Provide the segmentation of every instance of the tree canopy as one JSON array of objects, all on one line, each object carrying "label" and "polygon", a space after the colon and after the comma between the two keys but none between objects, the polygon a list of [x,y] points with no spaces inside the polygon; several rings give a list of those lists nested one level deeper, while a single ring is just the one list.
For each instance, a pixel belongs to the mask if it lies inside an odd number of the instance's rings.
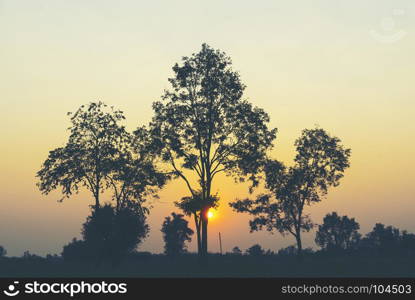
[{"label": "tree canopy", "polygon": [[323,224],[318,226],[318,231],[317,231],[315,240],[317,245],[326,250],[348,250],[353,249],[357,246],[361,236],[358,232],[359,228],[360,228],[359,223],[356,222],[354,218],[349,218],[346,216],[340,216],[335,212],[326,215],[323,220]]},{"label": "tree canopy", "polygon": [[117,209],[133,202],[144,214],[146,210],[141,205],[147,195],[155,195],[156,190],[164,185],[168,178],[167,174],[156,169],[155,164],[157,157],[153,148],[154,144],[147,129],[143,127],[138,128],[133,134],[128,133],[122,123],[125,118],[122,111],[109,107],[104,102],[93,102],[86,106],[82,105],[75,113],[68,113],[71,118],[70,135],[65,145],[49,152],[48,158],[44,161],[41,170],[36,173],[39,179],[38,186],[42,194],[47,194],[60,187],[62,188],[63,199],[77,193],[81,187],[86,187],[94,196],[96,209],[100,206],[100,194],[105,190],[110,189],[117,204]]},{"label": "tree canopy", "polygon": [[100,194],[108,185],[106,177],[111,171],[113,167],[113,163],[117,153],[123,149],[126,135],[125,127],[120,124],[125,118],[122,112],[106,105],[102,102],[93,102],[86,106],[82,105],[75,113],[68,113],[71,122],[69,139],[64,147],[60,147],[50,151],[48,157],[43,164],[41,169],[37,174],[39,181],[38,186],[42,193],[46,194],[61,186],[64,197],[70,197],[73,193],[77,193],[82,185],[92,192],[95,199],[95,206],[99,208],[99,200]]}]

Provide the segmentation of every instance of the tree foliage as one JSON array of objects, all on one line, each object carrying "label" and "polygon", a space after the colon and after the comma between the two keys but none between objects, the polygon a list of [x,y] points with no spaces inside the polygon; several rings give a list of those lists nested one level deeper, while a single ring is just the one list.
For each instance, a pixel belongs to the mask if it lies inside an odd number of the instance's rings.
[{"label": "tree foliage", "polygon": [[39,179],[38,186],[42,193],[46,194],[61,186],[64,197],[70,197],[73,193],[77,193],[82,185],[92,192],[95,199],[95,206],[99,208],[99,198],[100,194],[104,188],[108,187],[108,183],[106,177],[112,170],[114,160],[118,152],[122,151],[125,143],[126,132],[124,127],[119,123],[125,119],[122,112],[113,108],[109,108],[102,102],[92,102],[87,106],[83,105],[74,113],[69,113],[71,124],[69,128],[70,134],[69,138],[65,146],[57,148],[49,152],[48,157],[43,164],[41,170],[36,174]]},{"label": "tree foliage", "polygon": [[372,231],[368,233],[362,241],[361,246],[363,248],[367,248],[381,252],[390,252],[395,251],[400,248],[401,238],[400,230],[398,228],[391,226],[386,226],[381,223],[376,223]]},{"label": "tree foliage", "polygon": [[361,236],[358,231],[360,227],[354,218],[349,218],[346,216],[338,216],[336,212],[326,215],[323,220],[323,224],[318,226],[318,231],[317,231],[315,240],[317,245],[319,245],[322,249],[327,250],[348,250],[355,249],[357,246]]},{"label": "tree foliage", "polygon": [[123,207],[117,210],[112,206],[107,204],[97,209],[94,208],[91,214],[83,225],[82,235],[89,252],[93,253],[99,259],[117,259],[126,255],[136,249],[138,245],[148,234],[149,228],[146,222],[145,216],[130,207]]},{"label": "tree foliage", "polygon": [[79,240],[75,238],[73,238],[73,240],[69,243],[63,247],[62,256],[64,260],[69,262],[78,261],[86,261],[90,260],[94,257],[84,240]]},{"label": "tree foliage", "polygon": [[176,256],[182,254],[186,252],[186,247],[185,242],[190,242],[193,234],[193,230],[188,227],[188,223],[183,217],[183,215],[179,214],[172,213],[171,216],[166,217],[162,225],[161,232],[163,233],[163,237],[165,244],[165,253],[169,256]]},{"label": "tree foliage", "polygon": [[250,247],[251,248],[246,249],[246,254],[252,256],[256,256],[256,257],[260,256],[265,255],[265,251],[264,250],[259,244],[256,244]]},{"label": "tree foliage", "polygon": [[7,253],[6,249],[2,246],[0,244],[0,258],[4,257],[8,254]]},{"label": "tree foliage", "polygon": [[[127,202],[134,202],[140,207],[146,196],[150,194],[155,195],[155,191],[163,185],[167,179],[167,175],[155,168],[155,161],[157,157],[154,152],[153,144],[149,133],[144,127],[138,128],[133,135],[128,133],[122,123],[125,118],[122,111],[109,107],[102,102],[93,102],[86,106],[82,105],[75,113],[67,113],[71,118],[70,135],[64,147],[60,147],[50,151],[48,156],[37,175],[39,179],[38,186],[42,193],[47,194],[58,187],[62,188],[63,199],[77,193],[80,187],[86,187],[93,195],[95,199],[95,207],[98,208],[100,195],[104,190],[110,189],[117,204],[117,209],[127,205]],[[143,214],[147,212],[142,206]]]},{"label": "tree foliage", "polygon": [[242,250],[237,246],[236,246],[232,248],[232,250],[231,254],[240,256],[241,254],[242,256]]},{"label": "tree foliage", "polygon": [[111,171],[105,176],[113,192],[113,197],[116,201],[117,209],[130,206],[134,206],[139,209],[141,214],[144,215],[149,213],[148,207],[144,205],[147,197],[157,197],[157,191],[164,186],[170,176],[156,167],[158,158],[150,133],[145,127],[140,127],[131,134],[126,134],[125,144],[122,151],[118,152],[112,164]]}]

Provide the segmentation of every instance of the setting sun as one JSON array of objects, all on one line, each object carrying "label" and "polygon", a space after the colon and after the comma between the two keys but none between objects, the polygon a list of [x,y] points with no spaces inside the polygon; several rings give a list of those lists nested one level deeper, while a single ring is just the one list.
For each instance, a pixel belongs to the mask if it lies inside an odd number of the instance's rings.
[{"label": "setting sun", "polygon": [[212,210],[209,210],[207,214],[207,217],[210,219],[214,217],[214,214]]}]

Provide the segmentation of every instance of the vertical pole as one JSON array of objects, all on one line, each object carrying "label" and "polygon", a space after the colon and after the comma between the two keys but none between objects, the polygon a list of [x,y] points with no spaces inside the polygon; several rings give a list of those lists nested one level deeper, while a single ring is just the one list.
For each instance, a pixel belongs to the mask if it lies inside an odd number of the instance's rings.
[{"label": "vertical pole", "polygon": [[219,231],[219,237],[220,251],[221,256],[222,254],[222,245],[221,234]]}]

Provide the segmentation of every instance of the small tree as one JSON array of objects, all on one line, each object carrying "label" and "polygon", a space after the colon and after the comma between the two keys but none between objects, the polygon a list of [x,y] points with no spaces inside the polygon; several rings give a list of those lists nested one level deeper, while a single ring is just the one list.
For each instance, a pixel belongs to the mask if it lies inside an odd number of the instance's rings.
[{"label": "small tree", "polygon": [[186,252],[186,248],[185,241],[190,242],[193,234],[193,230],[188,227],[188,223],[184,218],[183,220],[184,215],[172,213],[171,216],[166,217],[162,225],[161,232],[163,233],[163,237],[165,244],[165,251],[166,255],[171,256],[176,256],[182,254]]},{"label": "small tree", "polygon": [[409,233],[405,230],[403,230],[401,236],[401,247],[405,250],[410,252],[414,252],[415,250],[415,234],[411,233]]},{"label": "small tree", "polygon": [[235,255],[242,255],[242,250],[237,246],[235,246],[232,250],[232,254]]},{"label": "small tree", "polygon": [[264,249],[258,244],[255,244],[246,250],[246,254],[252,256],[263,256],[265,253]]},{"label": "small tree", "polygon": [[[222,173],[233,176],[238,180],[250,179],[254,187],[258,182],[257,175],[264,162],[267,150],[271,148],[276,135],[276,129],[268,129],[269,117],[263,110],[252,106],[249,102],[243,99],[243,92],[245,88],[241,81],[238,73],[232,70],[232,63],[230,58],[224,53],[203,43],[201,51],[183,59],[181,65],[176,64],[173,68],[174,75],[169,80],[171,88],[165,91],[162,100],[153,104],[154,116],[151,123],[152,132],[155,142],[159,146],[161,158],[171,167],[171,171],[176,178],[181,178],[186,184],[192,197],[196,197],[197,192],[201,191],[201,198],[204,202],[212,196],[212,184],[216,175]],[[207,235],[208,221],[206,207],[201,214],[201,253],[204,258],[207,254]],[[190,178],[197,178],[194,183]]]},{"label": "small tree", "polygon": [[277,230],[284,235],[288,233],[294,236],[297,243],[298,253],[301,257],[302,249],[301,233],[310,231],[313,226],[310,217],[303,212],[305,207],[321,201],[327,193],[330,186],[338,186],[345,170],[349,165],[350,150],[343,147],[338,138],[330,136],[321,128],[303,130],[301,137],[295,143],[297,153],[294,166],[287,168],[281,162],[269,160],[265,167],[266,187],[271,193],[261,194],[254,200],[247,199],[243,200],[237,200],[229,205],[238,212],[246,212],[254,216],[250,223],[251,232],[265,228],[269,231]]},{"label": "small tree", "polygon": [[374,250],[381,252],[389,252],[396,251],[400,246],[401,238],[400,231],[398,228],[391,226],[386,226],[380,223],[376,223],[372,231],[367,234],[363,242],[368,247]]},{"label": "small tree", "polygon": [[2,246],[0,244],[0,258],[4,257],[8,254],[7,253],[6,249]]},{"label": "small tree", "polygon": [[123,207],[118,210],[108,204],[97,209],[93,209],[91,214],[83,225],[83,229],[82,234],[89,251],[95,254],[98,259],[118,259],[132,252],[147,235],[149,230],[148,226],[145,222],[145,217],[138,211],[131,207]]},{"label": "small tree", "polygon": [[63,247],[62,256],[64,260],[69,262],[74,261],[86,261],[91,259],[94,257],[84,240],[77,240],[76,238],[72,238],[74,239],[69,243]]},{"label": "small tree", "polygon": [[268,249],[265,253],[266,256],[274,256],[275,254],[275,252],[270,249]]},{"label": "small tree", "polygon": [[326,215],[323,220],[323,224],[318,226],[318,232],[317,230],[315,241],[322,249],[327,250],[348,250],[352,249],[356,247],[359,241],[361,236],[358,232],[360,227],[353,217],[351,219],[346,216],[338,216],[336,212],[334,212]]},{"label": "small tree", "polygon": [[291,245],[284,248],[279,249],[277,254],[280,256],[293,256],[297,255],[297,247],[296,249],[295,245]]}]

